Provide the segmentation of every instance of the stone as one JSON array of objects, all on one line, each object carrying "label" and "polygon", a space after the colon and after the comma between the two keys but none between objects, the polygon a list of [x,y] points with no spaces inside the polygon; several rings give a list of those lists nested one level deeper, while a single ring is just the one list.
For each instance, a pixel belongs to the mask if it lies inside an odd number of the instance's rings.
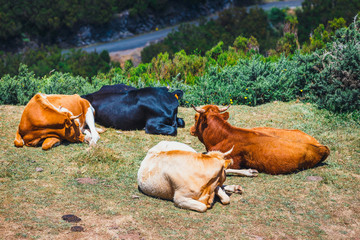
[{"label": "stone", "polygon": [[73,226],[72,228],[71,226],[71,231],[74,232],[83,232],[84,230],[85,229],[81,226]]},{"label": "stone", "polygon": [[318,176],[310,176],[306,177],[306,180],[309,181],[321,181],[324,179],[322,177]]},{"label": "stone", "polygon": [[75,215],[69,214],[67,215],[63,215],[62,218],[64,221],[70,222],[74,222],[76,223],[81,221],[81,218],[80,218]]}]

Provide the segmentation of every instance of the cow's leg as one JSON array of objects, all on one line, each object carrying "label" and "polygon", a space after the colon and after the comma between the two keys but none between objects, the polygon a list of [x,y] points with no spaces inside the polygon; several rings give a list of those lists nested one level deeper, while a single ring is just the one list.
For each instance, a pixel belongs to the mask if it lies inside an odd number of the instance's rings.
[{"label": "cow's leg", "polygon": [[151,134],[156,134],[167,135],[176,136],[177,134],[177,124],[171,125],[166,124],[166,118],[162,118],[158,117],[160,118],[155,118],[149,119],[146,123],[145,128],[145,132]]},{"label": "cow's leg", "polygon": [[85,129],[83,133],[85,136],[84,140],[86,143],[90,143],[92,139],[92,136],[90,131],[86,129]]},{"label": "cow's leg", "polygon": [[178,127],[183,128],[185,127],[185,123],[183,119],[181,118],[176,118],[177,123]]},{"label": "cow's leg", "polygon": [[15,139],[14,141],[14,145],[17,147],[23,147],[24,143],[24,142],[20,134],[19,133],[19,128],[16,133]]},{"label": "cow's leg", "polygon": [[42,149],[45,150],[47,150],[53,147],[60,145],[60,141],[61,143],[60,139],[56,138],[52,138],[54,137],[50,138],[46,138],[42,145]]},{"label": "cow's leg", "polygon": [[231,193],[242,194],[243,192],[243,190],[241,186],[239,185],[223,185],[221,188],[226,192]]},{"label": "cow's leg", "polygon": [[220,199],[221,203],[225,205],[230,203],[230,198],[220,186],[219,186],[215,189],[215,193]]},{"label": "cow's leg", "polygon": [[105,132],[107,130],[104,128],[96,128],[98,127],[95,128],[98,133],[100,134]]},{"label": "cow's leg", "polygon": [[258,171],[254,169],[227,169],[225,170],[227,175],[230,174],[238,175],[241,176],[254,177],[258,176]]},{"label": "cow's leg", "polygon": [[89,141],[89,145],[92,146],[96,144],[96,143],[100,138],[100,137],[96,129],[95,124],[94,114],[94,110],[92,106],[90,106],[87,111],[86,116],[86,123],[88,126],[90,130],[91,136],[91,140]]},{"label": "cow's leg", "polygon": [[178,192],[176,192],[174,196],[174,202],[175,206],[185,209],[188,209],[200,212],[204,212],[207,210],[207,206],[203,203],[199,201],[195,200],[191,198],[186,197],[182,195]]}]

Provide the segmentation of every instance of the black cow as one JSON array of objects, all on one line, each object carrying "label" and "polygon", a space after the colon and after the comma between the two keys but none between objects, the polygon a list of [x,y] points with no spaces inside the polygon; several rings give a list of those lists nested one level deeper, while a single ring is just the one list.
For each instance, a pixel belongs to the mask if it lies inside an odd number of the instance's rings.
[{"label": "black cow", "polygon": [[[184,127],[185,123],[183,119],[177,117],[178,107],[179,105],[178,100],[184,95],[180,89],[170,93],[166,87],[150,87],[138,89],[122,84],[105,86],[98,91],[87,95],[81,96],[88,100],[95,109],[95,121],[106,127],[112,127],[123,130],[136,130],[145,128],[145,132],[151,134],[158,134],[175,136],[177,133],[177,127]],[[132,90],[126,90],[127,86]]]}]

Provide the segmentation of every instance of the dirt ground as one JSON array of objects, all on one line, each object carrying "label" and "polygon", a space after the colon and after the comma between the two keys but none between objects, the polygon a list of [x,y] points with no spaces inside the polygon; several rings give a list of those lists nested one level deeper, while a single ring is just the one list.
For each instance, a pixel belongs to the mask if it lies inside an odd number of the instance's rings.
[{"label": "dirt ground", "polygon": [[109,53],[111,60],[111,61],[118,62],[120,63],[121,67],[124,67],[124,65],[127,60],[131,60],[135,66],[139,65],[141,62],[141,52],[144,47],[140,47],[138,48],[121,51],[115,52],[111,52]]}]

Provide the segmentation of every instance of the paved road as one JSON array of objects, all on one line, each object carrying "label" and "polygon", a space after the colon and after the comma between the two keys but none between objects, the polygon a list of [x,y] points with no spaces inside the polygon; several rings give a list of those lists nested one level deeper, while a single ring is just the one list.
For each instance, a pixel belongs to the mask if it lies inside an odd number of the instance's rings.
[{"label": "paved road", "polygon": [[[147,43],[157,41],[155,40],[160,40],[166,37],[172,30],[176,30],[178,27],[178,25],[156,31],[142,34],[130,38],[122,39],[107,43],[102,43],[94,45],[83,47],[82,48],[84,51],[91,52],[95,51],[100,52],[106,50],[109,52],[114,52],[127,50],[145,46]],[[293,7],[299,7],[304,0],[293,0],[289,1],[275,2],[258,5],[265,10],[268,10],[274,7],[280,8]],[[209,18],[216,18],[216,14],[215,16]],[[254,7],[256,6],[252,6],[247,9]],[[196,21],[192,22],[196,24]]]}]

